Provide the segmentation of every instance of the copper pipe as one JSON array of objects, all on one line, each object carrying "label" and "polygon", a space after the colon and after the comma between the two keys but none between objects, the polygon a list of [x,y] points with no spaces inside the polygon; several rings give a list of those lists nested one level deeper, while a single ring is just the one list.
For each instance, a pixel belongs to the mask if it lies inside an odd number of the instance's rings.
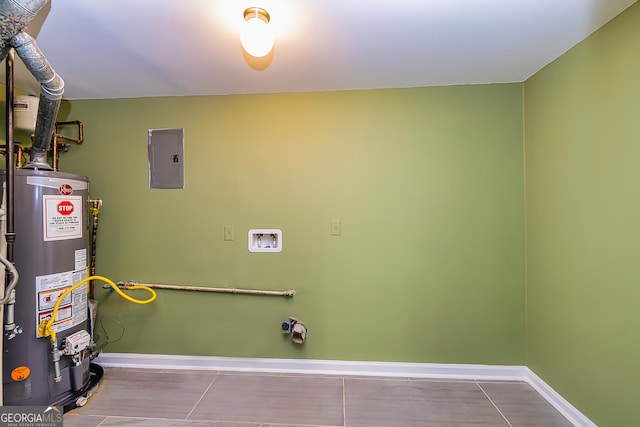
[{"label": "copper pipe", "polygon": [[9,48],[6,57],[6,121],[6,160],[5,173],[7,197],[6,204],[6,257],[9,262],[14,262],[14,244],[16,236],[15,232],[14,211],[14,161],[13,157],[14,153],[14,111],[13,107],[14,95],[14,48]]},{"label": "copper pipe", "polygon": [[[60,140],[73,142],[77,144],[81,144],[84,140],[83,135],[83,123],[77,120],[76,121],[56,122],[54,126],[54,130],[52,138],[52,156],[53,170],[58,172],[58,166],[60,149],[66,147],[66,144],[63,142],[59,142]],[[63,127],[68,125],[76,125],[78,128],[78,138],[72,138],[58,133],[59,128]]]},{"label": "copper pipe", "polygon": [[[24,164],[23,159],[24,161],[24,149],[18,142],[13,144],[15,155],[15,168],[21,168]],[[8,153],[7,146],[8,145],[4,144],[0,146],[0,155],[4,156],[9,158]]]},{"label": "copper pipe", "polygon": [[56,134],[59,126],[60,127],[74,124],[78,126],[78,137],[74,139],[63,135],[58,134],[56,138],[76,143],[77,144],[81,144],[83,141],[83,125],[81,121],[75,120],[76,121],[56,122]]},{"label": "copper pipe", "polygon": [[[6,97],[5,101],[6,105],[5,117],[6,121],[6,154],[5,163],[6,209],[5,239],[6,247],[6,257],[2,256],[2,264],[6,267],[3,287],[3,291],[1,295],[0,304],[8,304],[6,308],[6,321],[2,312],[2,321],[7,331],[13,330],[15,326],[14,318],[15,290],[19,277],[14,265],[14,246],[16,238],[15,227],[14,196],[14,178],[15,166],[13,157],[14,153],[14,110],[13,106],[14,94],[14,48],[9,48],[6,57]],[[0,394],[0,402],[3,398]]]},{"label": "copper pipe", "polygon": [[23,163],[23,156],[24,156],[23,152],[24,150],[22,146],[18,144],[16,144],[17,152],[17,158],[16,160],[17,164],[17,168],[22,168],[24,164]]}]

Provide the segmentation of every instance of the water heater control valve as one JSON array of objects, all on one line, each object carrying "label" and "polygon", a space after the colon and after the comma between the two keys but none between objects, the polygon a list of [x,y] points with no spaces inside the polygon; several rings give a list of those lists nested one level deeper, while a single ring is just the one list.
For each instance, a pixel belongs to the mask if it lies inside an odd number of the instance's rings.
[{"label": "water heater control valve", "polygon": [[65,338],[64,345],[64,355],[74,355],[79,353],[89,347],[91,343],[91,339],[90,334],[86,331],[82,330],[70,335]]}]

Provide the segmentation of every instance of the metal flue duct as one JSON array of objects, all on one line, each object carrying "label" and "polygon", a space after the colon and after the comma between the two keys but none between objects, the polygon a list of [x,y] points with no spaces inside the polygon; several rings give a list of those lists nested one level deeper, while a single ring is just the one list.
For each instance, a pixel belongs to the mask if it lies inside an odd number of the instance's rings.
[{"label": "metal flue duct", "polygon": [[64,89],[64,82],[56,73],[50,65],[38,47],[36,41],[28,34],[24,30],[48,0],[0,0],[0,61],[4,60],[9,50],[13,47],[31,73],[41,85],[40,100],[33,144],[31,150],[31,162],[25,167],[35,169],[52,169],[47,161],[47,155]]}]

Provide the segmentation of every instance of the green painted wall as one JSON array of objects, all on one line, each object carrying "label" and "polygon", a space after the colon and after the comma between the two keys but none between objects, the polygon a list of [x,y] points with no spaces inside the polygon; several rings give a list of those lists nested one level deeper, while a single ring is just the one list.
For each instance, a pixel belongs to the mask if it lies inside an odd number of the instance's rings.
[{"label": "green painted wall", "polygon": [[[97,272],[115,280],[266,289],[297,289],[294,299],[160,291],[157,303],[147,306],[134,305],[102,290],[97,293],[110,339],[119,337],[118,320],[126,329],[124,337],[105,351],[196,355],[458,363],[523,364],[525,360],[524,222],[522,120],[522,84],[289,94],[80,101],[64,102],[60,119],[83,121],[86,141],[61,157],[61,169],[90,176],[92,196],[104,200],[99,229]],[[147,172],[147,129],[185,128],[186,189],[182,190],[149,190]],[[280,254],[248,253],[246,232],[251,228],[282,228],[284,248]],[[309,326],[308,341],[299,347],[280,334],[280,321],[292,315]],[[223,241],[223,225],[235,225],[236,241]],[[342,220],[342,236],[330,236],[330,220]]]},{"label": "green painted wall", "polygon": [[[61,157],[61,169],[90,176],[92,197],[103,198],[98,247],[98,272],[115,280],[270,289],[297,289],[294,299],[161,291],[156,304],[136,306],[100,289],[101,315],[110,339],[117,339],[124,325],[124,338],[105,349],[112,352],[457,363],[526,364],[599,426],[640,425],[635,399],[640,345],[634,335],[640,316],[635,304],[639,299],[640,183],[640,84],[640,4],[635,5],[523,84],[265,95],[80,101],[64,102],[59,120],[82,120],[87,141]],[[186,184],[185,190],[148,190],[147,129],[173,127],[185,128]],[[259,227],[282,228],[285,248],[281,254],[250,254],[246,248],[246,230]],[[310,326],[307,344],[297,347],[279,333],[280,321],[291,314]],[[223,241],[223,225],[235,225],[236,241]],[[330,220],[342,220],[342,236],[330,236]],[[526,225],[523,186],[526,177]]]},{"label": "green painted wall", "polygon": [[527,363],[529,367],[597,424],[603,426],[625,426],[640,425],[640,413],[637,409],[638,365],[640,345],[636,332],[640,326],[640,262],[640,168],[638,164],[640,156],[640,3],[635,5],[525,83],[525,128],[527,243]]}]

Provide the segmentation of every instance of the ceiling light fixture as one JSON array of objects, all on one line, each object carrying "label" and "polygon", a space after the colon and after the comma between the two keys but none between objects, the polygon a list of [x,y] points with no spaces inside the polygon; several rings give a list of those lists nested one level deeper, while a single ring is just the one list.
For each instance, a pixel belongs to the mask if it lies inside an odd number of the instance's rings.
[{"label": "ceiling light fixture", "polygon": [[268,24],[270,20],[270,16],[266,10],[256,7],[246,8],[243,15],[246,22],[240,38],[242,46],[249,55],[259,58],[266,56],[271,52],[274,42],[274,36]]}]

